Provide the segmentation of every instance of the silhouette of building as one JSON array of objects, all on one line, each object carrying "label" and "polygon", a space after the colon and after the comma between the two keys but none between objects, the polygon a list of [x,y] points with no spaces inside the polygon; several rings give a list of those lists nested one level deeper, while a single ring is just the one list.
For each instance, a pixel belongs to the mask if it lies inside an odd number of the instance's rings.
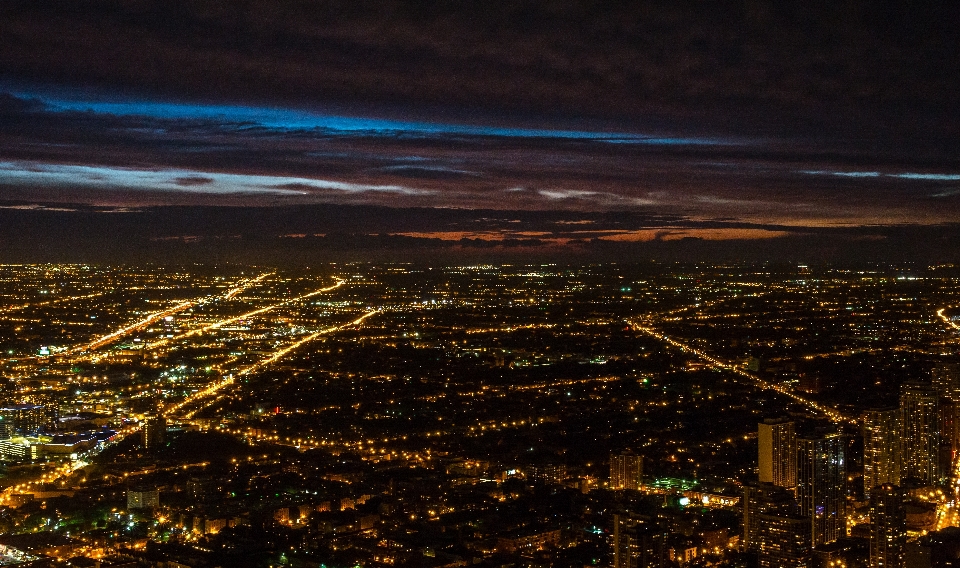
[{"label": "silhouette of building", "polygon": [[653,520],[643,517],[627,514],[614,514],[614,568],[659,568],[667,565],[668,554],[667,540],[670,533]]},{"label": "silhouette of building", "polygon": [[931,372],[931,386],[939,394],[938,427],[940,435],[940,454],[939,458],[940,472],[939,477],[944,480],[951,475],[950,467],[960,452],[960,363],[952,362],[936,365]]},{"label": "silhouette of building", "polygon": [[26,404],[18,404],[14,405],[7,405],[0,407],[0,434],[4,439],[17,435],[34,435],[41,431],[53,428],[57,420],[57,411],[44,405]]},{"label": "silhouette of building", "polygon": [[159,507],[159,491],[154,488],[152,489],[132,489],[127,491],[127,508],[131,510],[138,509],[151,509]]},{"label": "silhouette of building", "polygon": [[942,363],[934,367],[931,372],[931,386],[939,393],[941,397],[949,399],[955,402],[960,402],[960,363],[954,362],[949,363]]},{"label": "silhouette of building", "polygon": [[779,513],[759,513],[758,518],[758,565],[762,568],[810,568],[811,562],[812,546],[809,519],[802,516]]},{"label": "silhouette of building", "polygon": [[799,512],[799,507],[792,492],[782,487],[767,483],[760,483],[753,485],[744,485],[743,490],[742,506],[743,516],[743,534],[741,538],[741,549],[748,552],[759,552],[759,541],[760,515],[765,514],[771,515],[798,516]]}]

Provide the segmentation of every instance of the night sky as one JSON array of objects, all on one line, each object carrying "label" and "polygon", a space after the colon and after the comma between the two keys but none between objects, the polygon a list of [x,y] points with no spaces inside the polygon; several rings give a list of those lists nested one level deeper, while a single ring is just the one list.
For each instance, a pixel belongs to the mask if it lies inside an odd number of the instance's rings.
[{"label": "night sky", "polygon": [[679,259],[960,261],[960,4],[922,6],[900,2],[506,2],[295,1],[7,1],[0,4],[0,261],[170,262],[476,259],[579,260]]}]

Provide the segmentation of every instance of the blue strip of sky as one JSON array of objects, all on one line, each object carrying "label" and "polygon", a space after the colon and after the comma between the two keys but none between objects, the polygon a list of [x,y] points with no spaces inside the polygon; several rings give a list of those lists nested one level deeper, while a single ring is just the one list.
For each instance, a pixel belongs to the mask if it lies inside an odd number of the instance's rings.
[{"label": "blue strip of sky", "polygon": [[352,135],[377,136],[416,135],[420,136],[453,135],[593,141],[604,143],[654,145],[697,145],[706,146],[739,144],[731,140],[694,137],[660,137],[631,133],[510,127],[436,122],[408,121],[328,114],[288,108],[206,104],[141,100],[101,100],[52,96],[42,93],[17,91],[10,93],[17,97],[41,101],[50,112],[89,112],[106,115],[154,118],[168,120],[207,120],[247,126],[289,131],[321,130]]}]

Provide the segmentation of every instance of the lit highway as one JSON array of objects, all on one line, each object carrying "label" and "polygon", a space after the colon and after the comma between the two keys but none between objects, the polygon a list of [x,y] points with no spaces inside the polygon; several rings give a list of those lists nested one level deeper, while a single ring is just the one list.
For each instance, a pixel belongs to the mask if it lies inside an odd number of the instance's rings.
[{"label": "lit highway", "polygon": [[[960,526],[960,511],[958,511],[958,502],[960,502],[960,460],[957,460],[953,465],[950,483],[952,490],[951,498],[947,502],[938,504],[937,513],[937,530],[947,527],[954,526],[952,527]],[[946,308],[941,308],[935,314],[947,325],[955,330],[960,331],[960,326],[945,315]]]},{"label": "lit highway", "polygon": [[[347,323],[326,328],[313,333],[279,350],[270,356],[240,370],[235,374],[230,374],[225,378],[212,384],[164,410],[164,414],[171,417],[186,407],[213,396],[223,389],[235,383],[237,378],[250,374],[269,366],[297,349],[321,336],[336,332],[344,329],[360,325],[368,318],[380,312],[380,309],[374,309]],[[213,398],[193,410],[184,414],[183,418],[190,419],[201,409],[213,403],[217,399]]]},{"label": "lit highway", "polygon": [[167,338],[153,342],[144,347],[148,350],[155,349],[181,340],[215,330],[231,324],[251,318],[274,310],[284,306],[335,290],[345,284],[346,280],[338,280],[335,284],[330,286],[319,289],[312,292],[276,303],[206,325],[177,335],[173,337]]},{"label": "lit highway", "polygon": [[104,292],[98,292],[84,295],[66,297],[42,302],[34,302],[21,304],[0,308],[0,314],[12,313],[34,307],[42,307],[77,301],[103,296]]},{"label": "lit highway", "polygon": [[692,354],[715,369],[729,372],[747,379],[756,386],[762,389],[775,391],[796,401],[811,409],[824,415],[834,422],[847,422],[856,423],[856,418],[845,416],[835,409],[826,406],[801,396],[786,387],[766,381],[750,373],[735,365],[718,359],[702,351],[668,336],[650,327],[628,321],[634,328],[669,345],[679,349],[684,352]]},{"label": "lit highway", "polygon": [[[153,313],[142,319],[96,339],[88,343],[67,350],[67,355],[92,351],[109,344],[131,333],[145,328],[163,319],[198,305],[209,301],[214,298],[207,297],[202,299],[184,301],[171,308]],[[229,290],[221,296],[215,296],[229,299],[246,289],[257,284],[273,273],[264,273],[254,278],[242,281],[233,288]]]},{"label": "lit highway", "polygon": [[960,325],[953,321],[952,319],[945,315],[946,308],[940,308],[936,313],[939,318],[948,326],[957,331],[960,331]]}]

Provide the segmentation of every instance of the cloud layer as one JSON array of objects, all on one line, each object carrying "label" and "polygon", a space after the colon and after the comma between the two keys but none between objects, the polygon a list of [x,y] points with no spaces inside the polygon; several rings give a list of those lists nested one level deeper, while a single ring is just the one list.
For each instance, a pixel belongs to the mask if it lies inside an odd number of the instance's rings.
[{"label": "cloud layer", "polygon": [[785,0],[773,3],[678,0],[611,4],[603,0],[505,0],[492,9],[485,3],[390,0],[252,0],[238,5],[212,0],[110,0],[64,4],[53,0],[6,0],[0,8],[0,73],[19,79],[123,88],[214,100],[256,100],[298,104],[326,102],[457,106],[515,112],[561,113],[570,116],[646,119],[652,112],[708,118],[717,110],[735,113],[711,119],[719,123],[773,112],[777,123],[802,117],[798,124],[812,132],[836,120],[860,120],[882,129],[894,124],[917,133],[956,131],[960,88],[956,46],[960,43],[960,7],[949,1],[919,7],[905,2]]},{"label": "cloud layer", "polygon": [[59,94],[52,89],[28,91],[21,87],[0,96],[0,186],[6,199],[30,203],[75,203],[109,207],[135,207],[153,205],[246,205],[335,204],[535,211],[616,212],[676,215],[695,220],[807,227],[945,223],[960,218],[960,162],[948,146],[920,153],[907,147],[865,149],[857,140],[717,135],[695,130],[627,132],[608,124],[551,123],[547,126],[484,123],[460,120],[406,121],[291,108],[236,106],[134,99],[118,96]]}]

